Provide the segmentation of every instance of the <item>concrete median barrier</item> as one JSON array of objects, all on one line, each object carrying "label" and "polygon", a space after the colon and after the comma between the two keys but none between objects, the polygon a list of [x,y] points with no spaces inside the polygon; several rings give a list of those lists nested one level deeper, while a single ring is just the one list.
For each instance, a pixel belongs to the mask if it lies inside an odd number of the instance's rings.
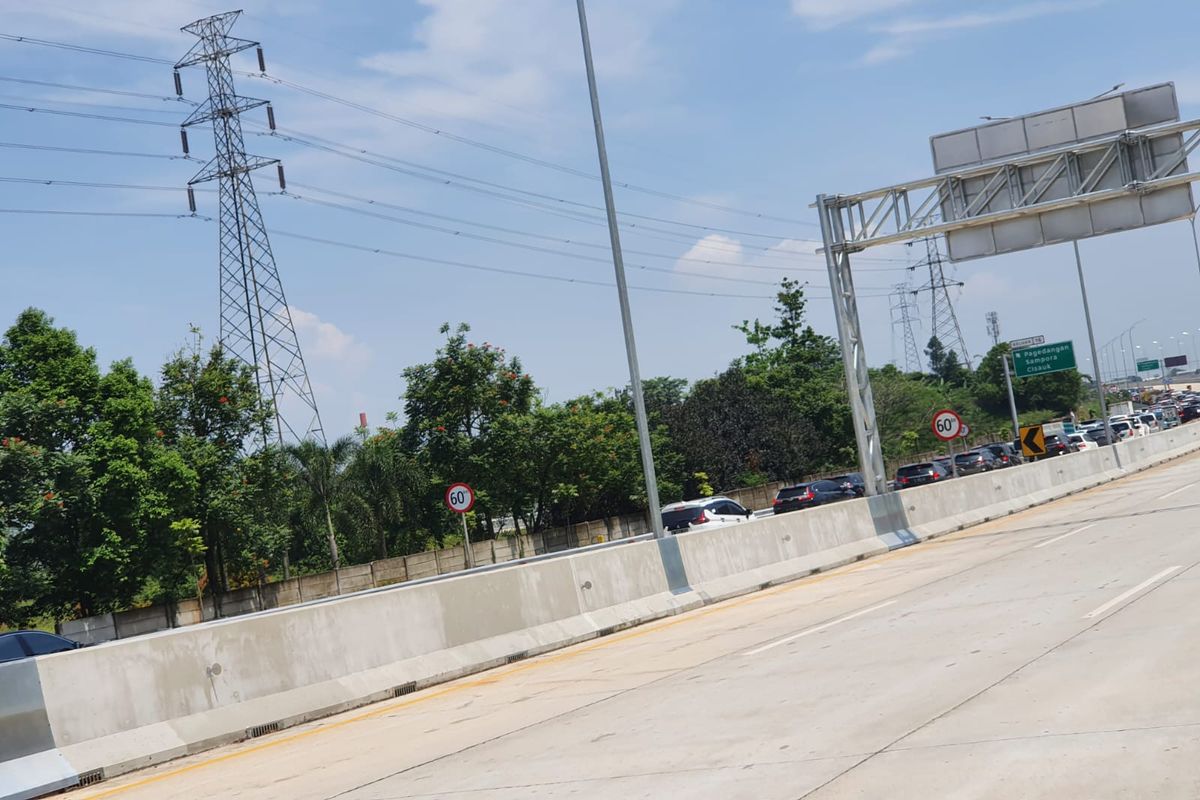
[{"label": "concrete median barrier", "polygon": [[1116,446],[894,493],[677,536],[667,548],[653,541],[614,544],[419,584],[408,584],[110,642],[70,652],[0,665],[0,799],[25,798],[92,781],[376,701],[854,561],[1058,498],[1200,449],[1200,425],[1190,425]]}]

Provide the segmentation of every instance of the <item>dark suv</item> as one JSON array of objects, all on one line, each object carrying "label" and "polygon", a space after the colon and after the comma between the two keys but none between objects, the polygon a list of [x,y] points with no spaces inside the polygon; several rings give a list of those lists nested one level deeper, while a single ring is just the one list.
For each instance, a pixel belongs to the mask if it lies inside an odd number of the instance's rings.
[{"label": "dark suv", "polygon": [[902,489],[941,481],[952,477],[948,469],[937,462],[924,462],[901,466],[897,471],[896,480],[897,488]]},{"label": "dark suv", "polygon": [[827,479],[838,484],[843,488],[853,491],[855,497],[862,497],[865,493],[865,486],[863,478],[860,473],[857,472],[833,477]]},{"label": "dark suv", "polygon": [[1046,452],[1046,457],[1058,456],[1078,451],[1078,446],[1070,440],[1069,436],[1065,434],[1049,434],[1044,437]]},{"label": "dark suv", "polygon": [[999,468],[1018,465],[1024,463],[1024,457],[1019,447],[1014,448],[1012,444],[1007,442],[998,442],[985,445],[980,449],[986,449],[990,451],[996,460],[996,467]]},{"label": "dark suv", "polygon": [[954,460],[958,475],[968,475],[991,471],[996,468],[996,460],[991,451],[985,448],[979,449],[956,455]]},{"label": "dark suv", "polygon": [[0,633],[0,663],[36,656],[66,651],[80,648],[80,644],[60,636],[42,631],[30,630]]},{"label": "dark suv", "polygon": [[856,497],[853,490],[831,480],[819,480],[810,483],[800,484],[781,489],[773,503],[774,514],[778,514]]}]

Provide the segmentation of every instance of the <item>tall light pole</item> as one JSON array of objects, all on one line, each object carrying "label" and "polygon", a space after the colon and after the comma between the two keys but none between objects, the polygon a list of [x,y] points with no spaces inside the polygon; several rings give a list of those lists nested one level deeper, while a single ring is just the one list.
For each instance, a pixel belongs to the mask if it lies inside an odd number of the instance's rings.
[{"label": "tall light pole", "polygon": [[1137,376],[1139,385],[1141,382],[1140,377],[1140,373],[1136,371],[1136,364],[1137,358],[1136,349],[1138,349],[1133,340],[1132,335],[1135,328],[1146,321],[1145,317],[1136,322],[1127,329],[1123,335],[1127,335],[1128,337],[1132,356],[1134,363],[1134,370],[1133,374]]},{"label": "tall light pole", "polygon": [[660,510],[660,505],[647,416],[644,399],[619,234],[619,229],[610,175],[585,9],[583,0],[577,0],[577,8],[601,175],[620,310],[630,377],[649,512],[653,531],[657,539],[665,539]]},{"label": "tall light pole", "polygon": [[1078,240],[1072,242],[1081,291],[1082,300],[1089,337],[1089,342],[1097,384],[1101,389],[1099,396],[1100,409],[1106,436],[1106,442],[1114,443],[1107,407],[1107,403],[1104,393],[1101,372],[1088,300]]}]

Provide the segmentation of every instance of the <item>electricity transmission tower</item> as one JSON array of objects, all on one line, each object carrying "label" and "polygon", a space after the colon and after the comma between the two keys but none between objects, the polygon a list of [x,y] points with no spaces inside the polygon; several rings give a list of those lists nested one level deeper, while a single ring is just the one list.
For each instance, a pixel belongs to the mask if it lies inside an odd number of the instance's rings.
[{"label": "electricity transmission tower", "polygon": [[215,155],[189,182],[189,204],[196,210],[191,186],[216,179],[219,189],[219,223],[220,343],[225,351],[255,370],[260,398],[273,412],[278,444],[312,438],[324,443],[325,437],[295,329],[254,190],[251,171],[276,164],[280,183],[284,185],[282,168],[277,160],[246,154],[240,114],[265,105],[269,124],[274,129],[274,114],[267,101],[237,95],[229,56],[256,47],[261,70],[266,71],[259,43],[232,37],[228,33],[242,12],[234,11],[200,19],[182,28],[200,39],[175,66],[176,93],[183,94],[178,69],[203,64],[207,74],[208,97],[182,124],[181,136],[185,154],[188,150],[186,128],[210,122],[214,133]]},{"label": "electricity transmission tower", "polygon": [[961,358],[961,362],[969,369],[972,367],[969,352],[948,291],[949,287],[960,287],[964,285],[961,281],[947,279],[944,272],[944,260],[935,237],[927,237],[923,239],[926,247],[926,258],[913,268],[928,267],[929,283],[911,290],[913,297],[923,292],[929,292],[931,297],[931,337],[936,337],[943,345],[947,352],[957,351]]},{"label": "electricity transmission tower", "polygon": [[897,284],[890,296],[891,300],[893,363],[897,363],[896,352],[897,341],[902,341],[904,349],[904,371],[909,372],[921,371],[922,365],[919,348],[913,331],[914,321],[919,322],[917,307],[912,298],[912,288],[906,284]]}]

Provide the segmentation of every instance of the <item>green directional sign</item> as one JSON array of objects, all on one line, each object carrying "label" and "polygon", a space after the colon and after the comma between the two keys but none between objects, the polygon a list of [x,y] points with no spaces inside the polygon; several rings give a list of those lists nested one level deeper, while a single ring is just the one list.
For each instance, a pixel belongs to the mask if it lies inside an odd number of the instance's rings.
[{"label": "green directional sign", "polygon": [[1156,359],[1146,360],[1138,361],[1136,365],[1138,372],[1149,372],[1157,370],[1160,368],[1160,362]]},{"label": "green directional sign", "polygon": [[1073,369],[1077,368],[1072,341],[1065,341],[1012,350],[1016,378],[1029,377]]}]

